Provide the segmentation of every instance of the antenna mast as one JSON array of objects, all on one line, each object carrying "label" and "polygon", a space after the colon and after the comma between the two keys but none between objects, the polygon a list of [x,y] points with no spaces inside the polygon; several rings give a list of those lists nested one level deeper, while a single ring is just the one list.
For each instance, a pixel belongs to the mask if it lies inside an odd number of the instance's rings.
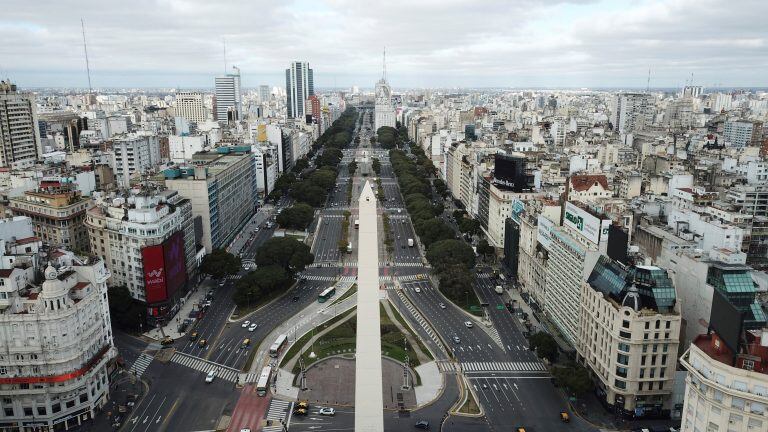
[{"label": "antenna mast", "polygon": [[386,47],[384,47],[383,54],[383,80],[386,81]]},{"label": "antenna mast", "polygon": [[222,37],[223,46],[224,64],[224,72],[226,75],[227,71],[227,67],[226,48],[226,42],[225,37]]},{"label": "antenna mast", "polygon": [[650,91],[650,82],[651,72],[651,68],[649,67],[648,71],[647,84],[647,88],[646,92],[649,93]]},{"label": "antenna mast", "polygon": [[90,72],[89,62],[85,32],[84,27],[84,22],[82,18],[81,19],[81,25],[83,41],[85,57],[87,72],[89,92],[90,95],[92,92],[92,88]]}]

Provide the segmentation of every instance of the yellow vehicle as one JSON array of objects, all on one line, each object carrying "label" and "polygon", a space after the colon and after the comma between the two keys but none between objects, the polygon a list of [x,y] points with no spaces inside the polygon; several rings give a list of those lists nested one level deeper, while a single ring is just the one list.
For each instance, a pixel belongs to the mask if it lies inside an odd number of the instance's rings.
[{"label": "yellow vehicle", "polygon": [[247,338],[245,339],[244,339],[241,345],[241,348],[245,348],[249,346],[251,341],[249,340],[251,339]]},{"label": "yellow vehicle", "polygon": [[303,408],[296,408],[294,411],[294,415],[305,415],[307,414],[307,410]]},{"label": "yellow vehicle", "polygon": [[566,412],[561,412],[560,414],[560,418],[562,422],[569,422],[570,420],[569,414]]},{"label": "yellow vehicle", "polygon": [[198,341],[198,345],[201,347],[205,347],[203,346],[207,345],[207,340],[205,339],[201,339]]},{"label": "yellow vehicle", "polygon": [[167,336],[160,341],[161,345],[170,345],[174,343],[174,341],[171,337]]},{"label": "yellow vehicle", "polygon": [[198,332],[196,331],[194,331],[190,333],[189,339],[193,341],[197,339],[198,337]]},{"label": "yellow vehicle", "polygon": [[300,401],[294,406],[298,409],[309,409],[309,404],[307,400],[302,400],[304,401]]},{"label": "yellow vehicle", "polygon": [[516,430],[516,432],[526,432],[525,428],[521,427],[518,427]]}]

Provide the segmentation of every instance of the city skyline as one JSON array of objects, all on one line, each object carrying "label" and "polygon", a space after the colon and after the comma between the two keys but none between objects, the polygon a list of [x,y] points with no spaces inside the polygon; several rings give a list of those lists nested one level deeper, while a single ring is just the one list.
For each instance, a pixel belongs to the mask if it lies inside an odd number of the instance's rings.
[{"label": "city skyline", "polygon": [[[380,52],[385,44],[389,52],[389,80],[394,87],[610,87],[645,88],[649,72],[651,87],[680,87],[689,81],[708,87],[751,87],[765,85],[761,72],[768,64],[767,38],[760,20],[768,6],[758,1],[728,2],[679,0],[670,2],[528,1],[487,3],[481,8],[471,2],[457,1],[439,5],[428,2],[407,6],[360,5],[344,1],[321,3],[294,2],[288,5],[242,3],[225,8],[192,1],[132,6],[115,3],[109,8],[87,7],[74,10],[51,3],[41,15],[22,1],[8,6],[0,25],[0,36],[6,42],[0,50],[0,75],[26,87],[87,87],[80,20],[84,18],[93,87],[205,87],[225,69],[223,40],[226,40],[227,64],[239,66],[243,72],[243,86],[282,85],[284,65],[295,59],[307,60],[317,71],[317,87],[365,86],[380,76]],[[257,31],[252,24],[253,16],[261,17]]]}]

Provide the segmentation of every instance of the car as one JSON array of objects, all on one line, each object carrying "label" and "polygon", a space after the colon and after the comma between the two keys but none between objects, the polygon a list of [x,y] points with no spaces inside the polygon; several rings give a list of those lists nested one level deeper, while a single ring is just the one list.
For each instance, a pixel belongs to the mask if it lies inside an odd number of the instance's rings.
[{"label": "car", "polygon": [[414,291],[417,293],[421,293],[421,288],[417,286],[417,287],[414,288]]},{"label": "car", "polygon": [[196,331],[194,331],[190,333],[189,339],[193,341],[197,339],[198,337],[198,332]]},{"label": "car", "polygon": [[429,430],[430,426],[428,421],[424,420],[419,420],[421,421],[416,422],[414,426],[417,429],[425,430]]},{"label": "car", "polygon": [[417,280],[422,280],[426,277],[422,274],[418,274],[416,277]]},{"label": "car", "polygon": [[174,339],[168,336],[166,336],[160,341],[161,345],[170,345],[174,343]]},{"label": "car", "polygon": [[446,309],[446,305],[442,302],[440,302],[438,306],[442,309]]},{"label": "car", "polygon": [[251,341],[249,338],[245,338],[242,342],[241,344],[241,348],[244,349],[248,347],[250,345]]},{"label": "car", "polygon": [[307,415],[307,410],[303,408],[295,408],[293,414],[296,415]]},{"label": "car", "polygon": [[251,322],[249,320],[245,320],[247,321],[244,321],[241,325],[242,328],[246,328],[250,326]]},{"label": "car", "polygon": [[260,231],[260,227],[256,227],[254,230],[254,232],[258,232]]},{"label": "car", "polygon": [[248,331],[251,332],[255,331],[257,329],[258,325],[259,324],[253,323],[255,324],[251,324],[248,328]]},{"label": "car", "polygon": [[523,427],[518,427],[517,429],[516,427],[516,432],[526,432],[525,428]]},{"label": "car", "polygon": [[218,285],[221,287],[223,287],[226,283],[226,279],[222,279],[219,283]]},{"label": "car", "polygon": [[453,338],[452,338],[454,343],[459,344],[460,344],[460,338],[457,336],[453,336]]},{"label": "car", "polygon": [[198,342],[199,347],[203,347],[207,345],[207,340],[203,338],[204,339],[200,339]]},{"label": "car", "polygon": [[216,374],[215,370],[210,370],[206,376],[205,381],[207,383],[211,383],[214,381]]},{"label": "car", "polygon": [[305,409],[309,409],[309,402],[306,400],[300,400],[302,401],[298,401],[295,406],[296,408]]},{"label": "car", "polygon": [[299,296],[293,296],[292,300],[293,302],[297,302],[299,300]]},{"label": "car", "polygon": [[570,422],[570,418],[568,413],[564,411],[562,412],[560,412],[560,417],[561,421],[566,423]]},{"label": "car", "polygon": [[241,428],[239,432],[251,432],[251,429],[249,428]]},{"label": "car", "polygon": [[335,414],[335,409],[330,407],[320,408],[319,413],[320,415],[329,416],[334,416]]},{"label": "car", "polygon": [[486,383],[482,383],[482,385],[481,385],[483,389],[487,389],[488,387]]},{"label": "car", "polygon": [[469,328],[473,328],[473,323],[470,321],[465,321],[464,323],[465,327]]}]

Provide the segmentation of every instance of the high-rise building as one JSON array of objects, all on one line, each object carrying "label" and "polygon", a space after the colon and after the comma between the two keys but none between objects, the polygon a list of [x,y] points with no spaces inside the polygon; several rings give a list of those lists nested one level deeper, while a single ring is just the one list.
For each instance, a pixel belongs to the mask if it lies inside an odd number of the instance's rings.
[{"label": "high-rise building", "polygon": [[37,126],[36,105],[32,94],[18,92],[16,85],[6,81],[0,81],[0,167],[11,168],[24,168],[33,165],[38,157],[42,152],[39,131]]},{"label": "high-rise building", "polygon": [[216,76],[215,81],[216,113],[216,120],[224,122],[241,120],[242,116],[241,95],[241,78],[239,68],[233,66],[234,72],[221,76]]},{"label": "high-rise building", "polygon": [[152,168],[160,162],[160,149],[158,137],[156,135],[144,134],[129,134],[129,135],[118,138],[113,141],[113,148],[115,160],[115,174],[120,184],[124,186],[129,186],[131,177],[137,174],[141,174]]},{"label": "high-rise building", "polygon": [[653,119],[654,99],[653,95],[646,93],[620,93],[613,97],[611,107],[611,120],[614,130],[622,134],[632,133],[636,131],[643,130],[647,125],[651,125]]},{"label": "high-rise building", "polygon": [[191,201],[194,217],[201,217],[202,229],[202,244],[208,253],[214,249],[226,246],[240,231],[254,213],[258,195],[255,162],[250,146],[236,147],[218,147],[216,152],[197,153],[193,156],[190,166],[165,170],[166,187],[176,190],[184,197]]},{"label": "high-rise building", "polygon": [[176,105],[175,112],[176,116],[185,118],[189,121],[199,123],[205,122],[207,119],[207,114],[203,100],[203,95],[198,92],[180,92],[176,94]]},{"label": "high-rise building", "polygon": [[382,126],[395,127],[396,125],[395,112],[392,102],[392,91],[387,81],[386,72],[386,59],[384,53],[384,58],[382,78],[375,84],[375,105],[374,126],[377,131]]},{"label": "high-rise building", "polygon": [[271,93],[270,86],[268,85],[260,85],[259,88],[259,97],[260,101],[262,104],[267,103],[270,99]]},{"label": "high-rise building", "polygon": [[675,288],[666,270],[653,266],[626,266],[602,254],[598,259],[588,278],[582,285],[577,345],[578,359],[590,368],[597,380],[598,393],[606,405],[613,407],[613,412],[629,418],[655,417],[667,417],[674,408],[672,394],[682,319],[677,305]]},{"label": "high-rise building", "polygon": [[733,121],[726,121],[724,127],[724,139],[726,143],[733,147],[741,148],[749,146],[754,147],[759,147],[762,143],[762,137],[763,123],[759,121],[743,120],[735,120]]},{"label": "high-rise building", "polygon": [[321,105],[320,101],[316,95],[311,95],[307,101],[307,109],[308,107],[307,117],[310,118],[312,123],[320,125],[322,120]]},{"label": "high-rise building", "polygon": [[309,62],[302,62],[296,61],[291,63],[290,67],[285,71],[286,75],[287,117],[289,118],[304,120],[307,113],[306,102],[310,96],[315,94],[314,90],[313,71],[309,66]]},{"label": "high-rise building", "polygon": [[128,195],[107,196],[97,201],[97,205],[88,211],[85,224],[89,232],[92,253],[101,256],[111,272],[109,286],[126,286],[134,299],[146,303],[149,312],[148,319],[150,325],[162,320],[173,311],[186,292],[185,285],[189,276],[195,274],[195,236],[191,202],[172,190],[160,191],[142,190]]}]

